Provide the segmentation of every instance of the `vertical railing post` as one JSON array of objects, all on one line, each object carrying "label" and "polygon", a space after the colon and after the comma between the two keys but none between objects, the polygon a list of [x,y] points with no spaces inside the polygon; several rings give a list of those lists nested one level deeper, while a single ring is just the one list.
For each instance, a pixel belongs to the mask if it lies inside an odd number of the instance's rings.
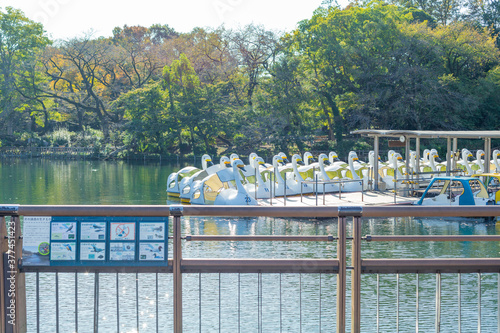
[{"label": "vertical railing post", "polygon": [[352,296],[351,307],[351,332],[356,333],[360,333],[361,309],[361,262],[361,218],[359,215],[353,217],[353,233],[352,256],[352,264],[353,268],[352,273],[351,298]]},{"label": "vertical railing post", "polygon": [[26,297],[26,291],[25,274],[19,271],[18,264],[22,257],[22,247],[23,245],[21,227],[20,218],[17,214],[16,216],[12,216],[11,221],[14,227],[15,247],[15,260],[16,282],[16,326],[15,332],[20,333],[25,333],[27,330]]},{"label": "vertical railing post", "polygon": [[339,271],[337,277],[337,332],[341,333],[345,333],[346,321],[346,217],[339,214],[338,223],[338,233],[337,254],[337,258],[339,262]]},{"label": "vertical railing post", "polygon": [[174,302],[173,306],[174,320],[174,333],[182,333],[182,283],[181,262],[182,258],[181,233],[181,217],[183,214],[183,210],[182,206],[170,206],[170,215],[173,216],[173,286]]},{"label": "vertical railing post", "polygon": [[19,273],[18,266],[19,261],[22,256],[22,242],[20,220],[18,215],[12,217],[6,226],[5,219],[2,215],[1,221],[2,225],[0,234],[2,246],[1,245],[2,267],[2,290],[1,294],[2,302],[1,308],[3,317],[1,319],[3,332],[8,333],[25,333],[27,329],[26,320],[26,301],[25,280],[24,273]]},{"label": "vertical railing post", "polygon": [[435,325],[435,332],[438,333],[440,332],[441,324],[441,273],[438,271],[436,275],[436,304]]},{"label": "vertical railing post", "polygon": [[[339,273],[337,279],[337,332],[344,333],[346,329],[346,272],[347,268],[346,261],[346,217],[354,217],[354,224],[353,228],[355,233],[353,235],[354,239],[360,236],[360,231],[362,211],[362,207],[352,206],[340,206],[338,209],[338,234],[337,257],[339,261]],[[360,278],[361,270],[360,257],[360,240],[353,242],[353,262],[354,268],[353,273],[352,292],[352,312],[351,316],[352,328],[353,333],[359,332],[359,328],[360,298]],[[359,276],[358,281],[354,282],[356,274]],[[354,249],[356,245],[359,245],[359,250],[357,251]],[[355,262],[355,256],[359,257]],[[355,295],[357,295],[357,304],[356,301]],[[358,323],[354,323],[357,319]]]},{"label": "vertical railing post", "polygon": [[4,290],[4,275],[3,273],[4,269],[3,254],[8,251],[8,243],[6,239],[7,235],[6,227],[5,222],[5,217],[0,215],[0,333],[5,333],[5,313]]}]

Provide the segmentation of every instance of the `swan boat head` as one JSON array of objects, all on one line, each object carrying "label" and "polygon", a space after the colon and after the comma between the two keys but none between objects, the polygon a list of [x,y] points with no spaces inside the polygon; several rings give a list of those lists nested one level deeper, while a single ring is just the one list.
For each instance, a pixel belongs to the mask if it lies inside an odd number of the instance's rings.
[{"label": "swan boat head", "polygon": [[250,153],[248,157],[249,161],[248,165],[251,167],[255,167],[254,162],[255,164],[255,159],[258,157],[257,153],[253,152],[251,153]]},{"label": "swan boat head", "polygon": [[201,159],[202,165],[202,169],[205,170],[209,167],[214,165],[211,158],[208,154],[204,154]]},{"label": "swan boat head", "polygon": [[281,162],[285,164],[290,162],[289,161],[286,154],[283,152],[279,152],[278,154],[281,158],[283,161]]},{"label": "swan boat head", "polygon": [[310,152],[305,152],[304,154],[304,158],[303,160],[306,166],[310,165],[311,163],[316,162],[313,156]]},{"label": "swan boat head", "polygon": [[338,155],[335,151],[331,151],[329,154],[328,158],[331,165],[332,164],[335,162],[340,161],[339,157],[338,159]]},{"label": "swan boat head", "polygon": [[231,163],[230,159],[226,156],[222,156],[220,159],[219,165],[219,169],[223,170],[222,169],[231,167]]},{"label": "swan boat head", "polygon": [[239,157],[236,153],[232,153],[229,158],[232,166],[234,162],[234,161],[238,159],[239,159]]}]

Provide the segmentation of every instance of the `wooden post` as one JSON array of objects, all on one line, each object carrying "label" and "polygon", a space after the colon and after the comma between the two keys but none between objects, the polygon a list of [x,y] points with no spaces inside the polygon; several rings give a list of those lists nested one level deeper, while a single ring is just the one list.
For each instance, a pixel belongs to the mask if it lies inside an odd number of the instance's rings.
[{"label": "wooden post", "polygon": [[345,333],[346,317],[346,233],[346,217],[338,217],[338,230],[337,253],[337,258],[339,262],[339,271],[337,277],[337,332],[341,333]]},{"label": "wooden post", "polygon": [[20,216],[12,216],[11,221],[10,228],[13,228],[15,230],[8,230],[14,232],[15,246],[14,252],[15,262],[15,267],[14,271],[16,271],[15,278],[15,302],[16,306],[15,321],[15,327],[13,332],[18,333],[26,333],[27,329],[26,302],[26,288],[25,277],[24,273],[19,272],[18,264],[22,256],[22,244],[23,246],[20,220]]},{"label": "wooden post", "polygon": [[453,138],[452,148],[454,155],[453,163],[452,168],[453,170],[457,169],[457,161],[459,158],[458,154],[457,156],[458,150],[458,140],[457,138]]},{"label": "wooden post", "polygon": [[361,314],[361,267],[361,218],[356,215],[353,219],[353,232],[352,255],[352,262],[353,268],[352,272],[351,289],[352,298],[351,307],[351,332],[356,333],[361,332],[360,328]]},{"label": "wooden post", "polygon": [[174,300],[173,304],[174,320],[174,333],[182,333],[182,281],[181,262],[182,258],[181,231],[181,219],[183,208],[180,206],[170,206],[170,215],[173,216],[173,288]]},{"label": "wooden post", "polygon": [[484,167],[485,173],[489,173],[490,172],[490,168],[491,148],[491,138],[485,138],[484,144],[485,148],[485,152]]},{"label": "wooden post", "polygon": [[373,182],[374,180],[374,185],[373,189],[376,191],[380,190],[379,189],[378,185],[379,179],[379,173],[378,175],[379,169],[378,165],[379,161],[378,159],[379,157],[379,137],[377,136],[375,136],[374,141],[374,161],[375,159],[374,166],[374,177]]},{"label": "wooden post", "polygon": [[413,171],[417,173],[416,177],[417,189],[419,189],[420,185],[419,181],[420,165],[420,139],[418,136],[416,139],[416,170]]},{"label": "wooden post", "polygon": [[5,220],[5,217],[1,216],[0,219],[0,324],[0,333],[5,333],[5,325],[4,321],[5,317],[5,313],[4,290],[4,278],[3,269],[4,265],[3,260],[3,253],[8,252],[8,243],[6,239],[7,235]]},{"label": "wooden post", "polygon": [[451,160],[453,157],[453,153],[451,150],[451,138],[447,138],[446,141],[446,174],[447,176],[451,176]]}]

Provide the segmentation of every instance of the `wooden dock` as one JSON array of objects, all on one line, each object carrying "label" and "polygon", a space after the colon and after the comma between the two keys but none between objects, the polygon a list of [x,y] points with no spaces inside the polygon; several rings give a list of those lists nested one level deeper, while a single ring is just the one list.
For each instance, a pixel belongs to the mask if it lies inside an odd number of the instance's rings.
[{"label": "wooden dock", "polygon": [[281,197],[269,199],[258,199],[259,205],[266,206],[287,206],[294,207],[327,206],[356,206],[375,205],[379,206],[399,204],[397,205],[410,204],[418,198],[405,197],[397,195],[396,197],[393,192],[386,191],[382,192],[378,191],[366,191],[364,192],[347,192],[341,193],[340,198],[338,193],[331,193],[314,195],[310,194],[301,196],[293,196],[285,198]]}]

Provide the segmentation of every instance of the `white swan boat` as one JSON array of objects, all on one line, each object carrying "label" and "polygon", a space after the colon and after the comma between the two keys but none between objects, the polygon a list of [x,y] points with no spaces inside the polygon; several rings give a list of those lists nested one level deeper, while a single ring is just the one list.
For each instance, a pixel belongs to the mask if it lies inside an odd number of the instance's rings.
[{"label": "white swan boat", "polygon": [[248,194],[242,183],[242,175],[239,170],[244,170],[244,164],[239,158],[232,161],[232,168],[225,169],[208,176],[202,180],[193,193],[190,200],[191,204],[212,205],[256,205],[258,204],[256,200]]},{"label": "white swan boat", "polygon": [[[176,197],[180,197],[181,188],[180,187],[181,180],[187,177],[190,177],[197,173],[197,172],[201,170],[193,166],[189,166],[182,169],[177,172],[170,174],[167,179],[167,196]],[[213,165],[210,155],[204,154],[201,159],[202,165],[202,170],[206,170],[209,166]]]}]

